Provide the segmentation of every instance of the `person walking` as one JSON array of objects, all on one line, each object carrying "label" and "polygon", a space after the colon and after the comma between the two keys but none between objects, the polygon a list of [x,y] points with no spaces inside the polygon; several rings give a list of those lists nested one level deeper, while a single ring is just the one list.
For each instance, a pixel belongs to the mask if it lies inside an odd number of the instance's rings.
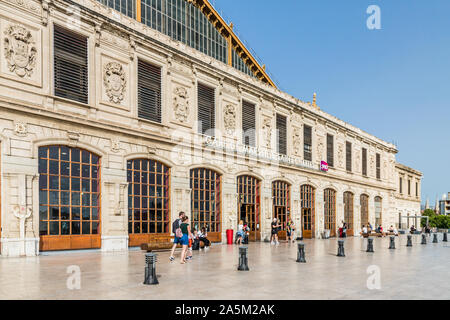
[{"label": "person walking", "polygon": [[278,237],[278,232],[281,225],[279,225],[277,218],[274,218],[272,223],[271,224],[271,243],[272,245],[277,244],[279,244]]},{"label": "person walking", "polygon": [[295,230],[295,225],[292,219],[290,218],[287,224],[287,240],[288,244],[292,239],[292,242],[295,242],[295,238],[294,234]]},{"label": "person walking", "polygon": [[182,219],[185,215],[184,211],[179,213],[179,218],[174,221],[172,225],[172,231],[174,235],[174,243],[171,250],[170,261],[172,261],[176,258],[174,258],[174,253],[176,248],[178,244],[181,244],[181,240],[182,234],[180,227],[182,222]]},{"label": "person walking", "polygon": [[180,262],[181,264],[185,264],[188,259],[189,261],[192,257],[192,252],[188,249],[189,243],[189,239],[193,237],[192,233],[191,232],[191,228],[189,222],[189,218],[185,215],[182,219],[182,224],[181,222],[180,228],[182,232],[181,243],[183,247],[181,256],[181,260]]}]

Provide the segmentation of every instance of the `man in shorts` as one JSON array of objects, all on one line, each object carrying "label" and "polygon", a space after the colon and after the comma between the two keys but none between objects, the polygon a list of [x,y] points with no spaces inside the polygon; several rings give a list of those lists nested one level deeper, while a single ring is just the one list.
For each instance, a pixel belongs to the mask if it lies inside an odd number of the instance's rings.
[{"label": "man in shorts", "polygon": [[179,213],[179,218],[174,221],[172,225],[172,231],[174,235],[174,242],[173,246],[171,250],[170,261],[172,261],[176,258],[174,258],[174,253],[176,248],[178,244],[182,244],[181,239],[181,237],[177,237],[176,232],[176,230],[180,228],[182,221],[182,220],[185,215],[184,211]]},{"label": "man in shorts", "polygon": [[278,233],[280,226],[277,220],[277,218],[274,218],[272,223],[271,224],[271,243],[272,245],[277,244],[279,244],[278,239]]}]

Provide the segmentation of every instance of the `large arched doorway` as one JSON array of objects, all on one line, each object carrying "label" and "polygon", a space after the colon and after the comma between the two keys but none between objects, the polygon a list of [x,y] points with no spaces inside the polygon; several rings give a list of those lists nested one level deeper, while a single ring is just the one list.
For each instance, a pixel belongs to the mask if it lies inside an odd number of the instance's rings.
[{"label": "large arched doorway", "polygon": [[100,229],[101,213],[101,204],[100,157],[86,150],[64,146],[43,146],[38,149],[39,161],[39,223],[40,251],[97,248],[101,247]]},{"label": "large arched doorway", "polygon": [[324,192],[324,229],[326,230],[330,230],[330,237],[335,237],[336,235],[336,191],[332,189],[325,189]]},{"label": "large arched doorway", "polygon": [[347,235],[349,236],[353,236],[354,234],[354,197],[353,193],[349,192],[345,192],[344,195],[344,220],[347,224]]},{"label": "large arched doorway", "polygon": [[360,197],[361,218],[361,227],[366,226],[368,225],[369,221],[369,197],[368,195],[362,194]]},{"label": "large arched doorway", "polygon": [[241,220],[248,223],[250,230],[249,241],[258,241],[261,239],[260,226],[260,181],[252,176],[244,175],[237,178],[238,207],[238,222]]},{"label": "large arched doorway", "polygon": [[375,208],[375,227],[380,226],[382,226],[382,198],[378,196],[374,198]]},{"label": "large arched doorway", "polygon": [[190,170],[191,202],[191,208],[192,212],[191,223],[194,229],[199,230],[205,228],[208,233],[209,240],[213,242],[221,242],[222,223],[221,208],[221,175],[218,173],[212,170],[204,168],[198,168]]},{"label": "large arched doorway", "polygon": [[151,239],[162,238],[170,238],[170,233],[169,229],[170,223],[170,168],[160,162],[146,159],[135,159],[127,161],[128,202],[128,221],[129,247],[139,246],[143,243],[149,243]]},{"label": "large arched doorway", "polygon": [[300,187],[301,212],[302,230],[302,236],[306,239],[310,239],[314,238],[315,230],[315,188],[309,185],[304,185]]},{"label": "large arched doorway", "polygon": [[286,240],[286,225],[290,217],[290,186],[287,182],[281,181],[274,181],[272,184],[273,208],[273,217],[278,219],[278,223],[281,225],[281,229],[277,237],[281,240]]}]

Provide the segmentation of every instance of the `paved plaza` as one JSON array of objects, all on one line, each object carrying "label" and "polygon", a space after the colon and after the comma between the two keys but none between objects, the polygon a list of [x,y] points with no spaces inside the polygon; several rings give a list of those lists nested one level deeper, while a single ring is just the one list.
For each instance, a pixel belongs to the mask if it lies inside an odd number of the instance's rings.
[{"label": "paved plaza", "polygon": [[[186,265],[179,264],[179,251],[175,262],[169,262],[169,252],[158,253],[157,273],[160,284],[156,286],[144,286],[144,253],[138,250],[116,253],[103,253],[96,251],[45,253],[35,258],[0,258],[0,299],[176,299],[185,298],[198,300],[211,299],[403,299],[450,299],[450,248],[448,244],[441,242],[443,235],[439,235],[439,244],[432,244],[429,236],[427,246],[420,244],[420,236],[413,236],[414,247],[406,247],[406,235],[396,239],[397,250],[389,250],[389,238],[374,238],[374,253],[366,253],[367,240],[359,237],[345,239],[345,258],[337,257],[337,240],[305,240],[307,264],[296,263],[297,245],[284,243],[274,247],[267,243],[250,243],[249,248],[249,272],[237,272],[239,250],[237,245],[214,245],[211,249],[194,252],[194,259]],[[67,286],[67,268],[72,265],[79,266],[81,271],[81,289],[69,290]],[[371,275],[367,273],[368,267],[374,265],[380,268],[381,289],[368,290],[367,280]],[[181,295],[180,287],[185,289]]]}]

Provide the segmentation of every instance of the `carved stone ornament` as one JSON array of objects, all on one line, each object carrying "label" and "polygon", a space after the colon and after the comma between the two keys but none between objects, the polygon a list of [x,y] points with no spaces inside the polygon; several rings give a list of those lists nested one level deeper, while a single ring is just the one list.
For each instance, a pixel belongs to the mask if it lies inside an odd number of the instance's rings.
[{"label": "carved stone ornament", "polygon": [[271,119],[267,118],[265,118],[263,122],[262,130],[265,147],[270,148],[271,142],[272,129],[271,124]]},{"label": "carved stone ornament", "polygon": [[126,87],[126,75],[121,64],[117,62],[108,62],[104,67],[104,74],[103,78],[106,94],[111,102],[119,104],[123,101]]},{"label": "carved stone ornament", "polygon": [[14,73],[21,77],[29,76],[30,78],[36,63],[36,58],[37,50],[31,32],[24,27],[19,25],[10,25],[4,32],[5,36],[4,41],[5,57],[8,65],[9,71]]},{"label": "carved stone ornament", "polygon": [[26,124],[20,121],[16,121],[14,124],[14,130],[17,135],[22,136],[26,136],[28,132],[28,129]]},{"label": "carved stone ornament", "polygon": [[224,126],[227,134],[231,135],[235,132],[236,126],[236,107],[230,104],[225,107],[224,112]]},{"label": "carved stone ornament", "polygon": [[339,167],[344,167],[344,148],[343,144],[339,144],[338,147],[338,163]]},{"label": "carved stone ornament", "polygon": [[111,146],[110,148],[112,152],[117,153],[120,151],[121,145],[119,140],[117,139],[112,139],[111,142]]},{"label": "carved stone ornament", "polygon": [[324,139],[323,137],[319,137],[318,140],[317,150],[319,159],[323,159],[324,149]]},{"label": "carved stone ornament", "polygon": [[356,156],[355,163],[356,171],[359,172],[360,172],[361,168],[361,157],[360,152],[356,152]]},{"label": "carved stone ornament", "polygon": [[174,115],[176,120],[182,123],[187,123],[188,119],[190,113],[189,100],[187,89],[183,87],[177,87],[174,91]]},{"label": "carved stone ornament", "polygon": [[300,156],[301,154],[301,132],[299,128],[295,128],[294,130],[293,137],[293,148],[295,155]]},{"label": "carved stone ornament", "polygon": [[376,156],[372,155],[370,157],[370,171],[372,174],[373,176],[375,172],[375,157]]}]

